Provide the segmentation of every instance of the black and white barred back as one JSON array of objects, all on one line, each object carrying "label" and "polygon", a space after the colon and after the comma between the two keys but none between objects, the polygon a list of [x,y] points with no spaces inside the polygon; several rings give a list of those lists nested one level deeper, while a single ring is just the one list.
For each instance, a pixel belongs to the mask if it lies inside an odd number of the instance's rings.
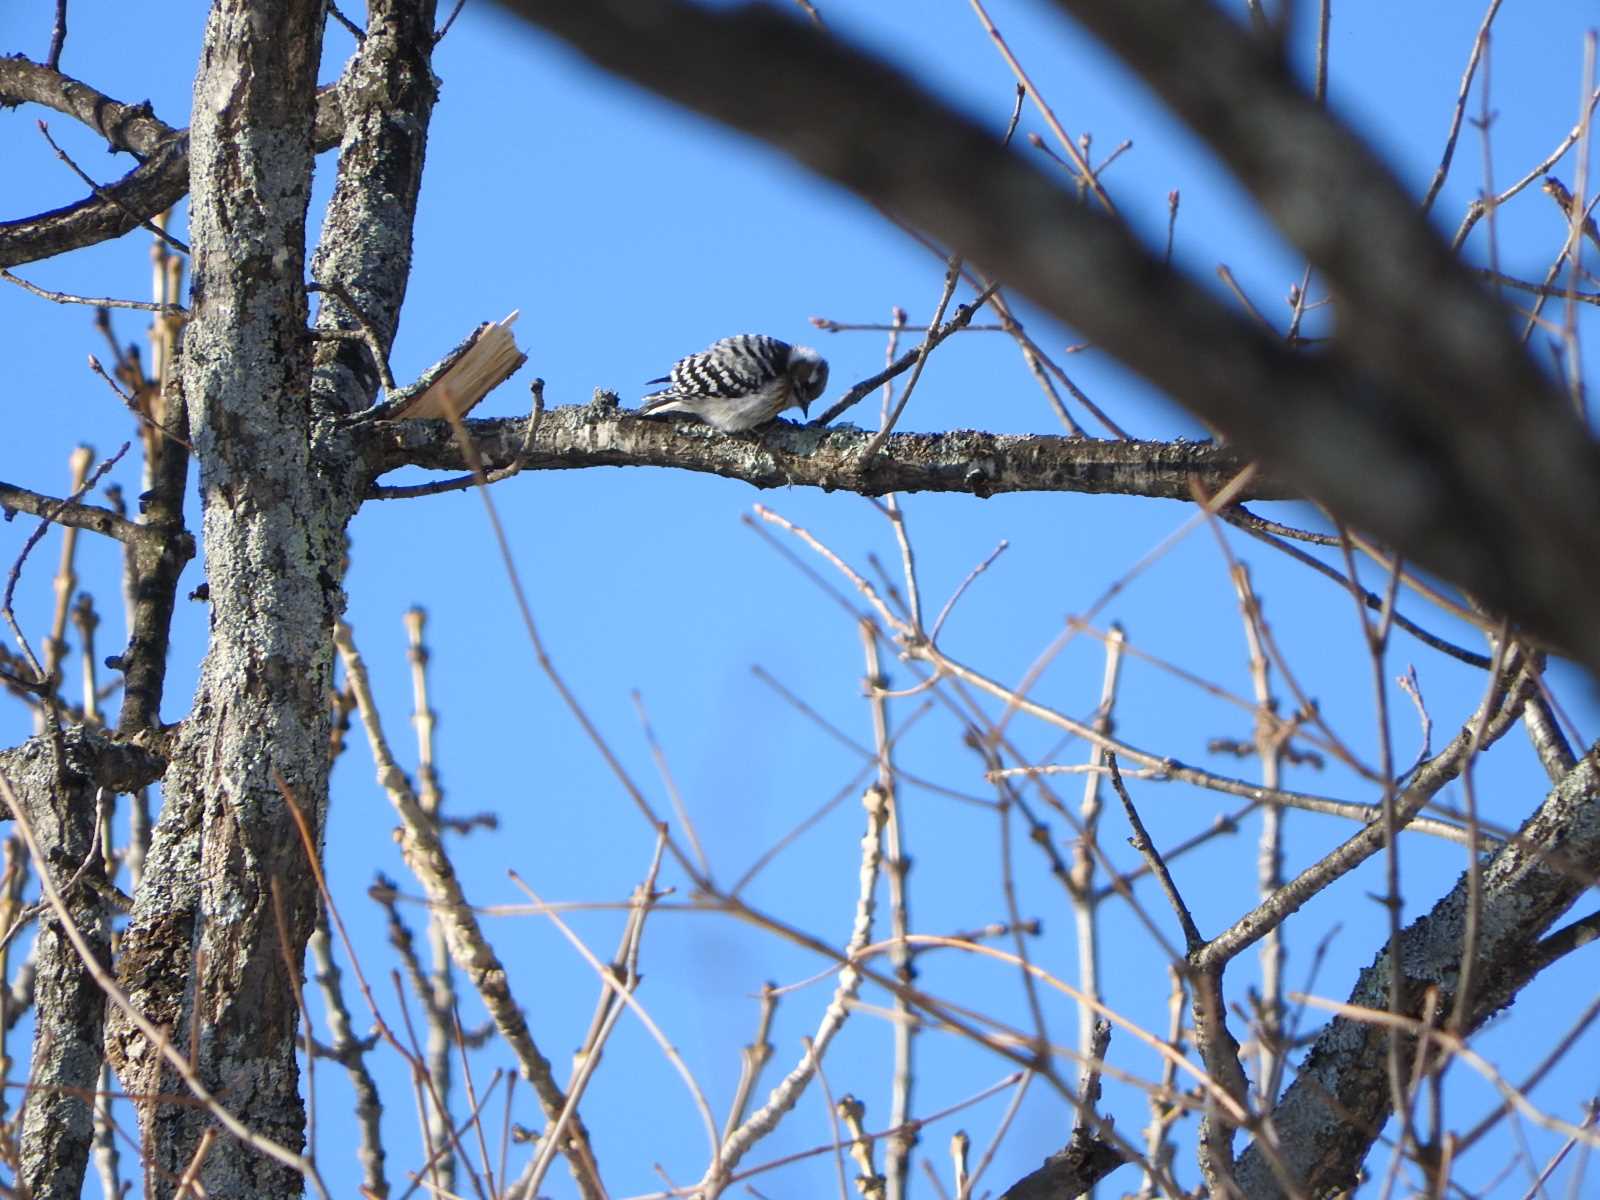
[{"label": "black and white barred back", "polygon": [[809,347],[793,346],[767,335],[742,334],[716,341],[704,351],[684,358],[674,365],[669,375],[649,382],[669,384],[665,390],[644,397],[639,412],[651,414],[687,412],[726,432],[740,432],[768,422],[788,407],[798,407],[806,414],[810,402],[820,396],[827,384],[828,363]]}]

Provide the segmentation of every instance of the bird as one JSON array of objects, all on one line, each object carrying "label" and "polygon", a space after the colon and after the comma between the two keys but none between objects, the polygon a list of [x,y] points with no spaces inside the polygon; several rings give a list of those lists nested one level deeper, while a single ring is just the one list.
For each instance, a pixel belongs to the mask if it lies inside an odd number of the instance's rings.
[{"label": "bird", "polygon": [[717,340],[705,350],[680,359],[667,375],[647,382],[669,384],[666,389],[643,397],[638,410],[641,414],[690,413],[724,432],[742,432],[764,424],[792,406],[808,416],[808,405],[826,389],[829,370],[826,360],[813,348],[792,345],[766,335],[742,334]]}]

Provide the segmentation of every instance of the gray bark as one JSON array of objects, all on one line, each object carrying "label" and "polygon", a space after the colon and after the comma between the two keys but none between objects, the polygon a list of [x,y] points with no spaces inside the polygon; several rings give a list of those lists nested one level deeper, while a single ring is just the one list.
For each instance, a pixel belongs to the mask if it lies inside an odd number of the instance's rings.
[{"label": "gray bark", "polygon": [[[316,283],[338,285],[376,330],[385,354],[393,342],[408,282],[412,245],[412,222],[423,171],[428,124],[437,95],[437,82],[430,67],[435,0],[377,0],[369,5],[365,39],[345,71],[338,90],[344,129],[336,184],[312,270]],[[345,412],[370,402],[379,379],[365,346],[345,341],[318,344],[314,372],[314,396],[318,405]],[[318,330],[356,330],[360,324],[343,301],[324,295],[317,317]]]},{"label": "gray bark", "polygon": [[[1558,783],[1514,839],[1484,861],[1471,1001],[1463,1027],[1451,1031],[1465,1037],[1513,1002],[1520,989],[1552,959],[1539,952],[1539,940],[1600,875],[1600,751],[1593,747]],[[1339,1016],[1321,1031],[1271,1115],[1279,1154],[1311,1198],[1329,1197],[1352,1185],[1356,1172],[1392,1111],[1387,1081],[1388,1031],[1381,1025]],[[1420,1020],[1426,989],[1438,988],[1436,1011],[1449,1014],[1456,1003],[1467,918],[1467,879],[1465,873],[1452,891],[1403,931],[1400,941],[1401,991],[1407,999],[1407,1015]],[[1249,1200],[1273,1200],[1286,1195],[1260,1148],[1254,1144],[1240,1157],[1236,1180]],[[1359,977],[1347,1003],[1367,1009],[1388,1010],[1393,960],[1386,948]],[[1402,1061],[1414,1062],[1417,1041],[1406,1038]]]},{"label": "gray bark", "polygon": [[[318,842],[326,799],[332,621],[342,607],[339,566],[350,505],[341,504],[312,453],[303,269],[323,7],[319,0],[293,0],[277,5],[225,0],[211,11],[195,85],[190,157],[193,296],[182,373],[203,504],[203,531],[212,613],[211,641],[198,689],[164,782],[165,800],[117,972],[134,1002],[192,1056],[206,1085],[252,1129],[296,1151],[305,1139],[295,1050],[296,1014],[286,960],[298,972],[317,904],[303,845],[283,792],[293,796]],[[202,1109],[145,1098],[138,1107],[157,1195],[168,1195],[212,1118]],[[225,1137],[207,1155],[198,1177],[212,1197],[295,1196],[302,1182],[293,1170]],[[182,1090],[151,1044],[118,1012],[108,1024],[108,1051],[128,1090],[149,1097]]]},{"label": "gray bark", "polygon": [[[125,105],[50,67],[19,57],[0,57],[0,105],[35,102],[74,117],[104,134],[111,149],[133,153],[141,162],[124,177],[70,206],[0,223],[0,267],[10,267],[54,256],[123,235],[175,205],[188,192],[190,163],[187,130],[175,130],[152,115],[146,105]],[[318,150],[327,149],[339,141],[342,117],[331,89],[319,94],[315,135]]]},{"label": "gray bark", "polygon": [[[200,684],[165,777],[165,799],[119,964],[119,977],[138,1006],[196,1058],[203,1082],[255,1131],[294,1151],[304,1144],[293,995],[318,903],[292,807],[304,815],[317,854],[326,805],[333,622],[341,611],[345,529],[369,483],[349,436],[326,418],[372,401],[371,364],[325,352],[314,367],[304,286],[306,213],[319,107],[315,84],[324,8],[317,0],[296,0],[287,10],[230,0],[213,8],[196,83],[190,147],[193,314],[185,339],[181,382],[200,480],[212,631]],[[343,137],[337,184],[316,266],[318,280],[352,297],[385,349],[392,342],[409,273],[411,229],[435,87],[429,63],[435,5],[428,0],[370,4],[368,31],[337,92]],[[232,1140],[213,1146],[198,1176],[210,1196],[294,1196],[302,1189],[294,1170]],[[144,1100],[139,1114],[161,1194],[169,1193],[211,1120],[203,1109]],[[139,1031],[117,1012],[110,1023],[108,1051],[130,1092],[169,1095],[182,1086]],[[322,326],[350,328],[354,318],[325,303]]]},{"label": "gray bark", "polygon": [[[37,1200],[75,1200],[80,1195],[94,1132],[89,1098],[99,1086],[104,996],[68,939],[54,911],[41,913],[34,955],[36,1015],[30,1081],[33,1087],[23,1102],[18,1177]],[[93,839],[98,791],[137,786],[156,777],[160,762],[132,748],[115,746],[99,736],[76,727],[60,736],[40,735],[16,749],[0,753],[0,768],[50,857],[45,866],[62,889],[73,920],[103,964],[109,960],[109,928],[103,865],[99,855],[86,862]]]},{"label": "gray bark", "polygon": [[[526,470],[558,470],[600,466],[658,466],[714,474],[762,487],[811,486],[870,494],[929,491],[965,493],[982,497],[1012,492],[1063,491],[1193,500],[1196,487],[1214,495],[1250,464],[1236,449],[1207,442],[1114,441],[1046,435],[1013,435],[964,430],[941,434],[894,433],[865,469],[859,461],[873,434],[847,424],[822,428],[779,421],[750,434],[726,436],[691,418],[645,418],[616,406],[616,397],[605,392],[594,404],[559,407],[543,414],[530,442],[528,419],[473,420],[466,423],[485,468],[498,469],[520,463]],[[410,464],[455,471],[468,467],[445,422],[374,422],[358,432],[374,472]],[[1296,498],[1301,494],[1280,477],[1260,470],[1237,495],[1239,501]]]}]

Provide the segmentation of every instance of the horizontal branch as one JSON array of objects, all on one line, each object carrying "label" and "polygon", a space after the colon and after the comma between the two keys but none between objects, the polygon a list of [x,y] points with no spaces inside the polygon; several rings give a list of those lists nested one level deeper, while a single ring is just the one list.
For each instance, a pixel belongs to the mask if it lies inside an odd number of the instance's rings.
[{"label": "horizontal branch", "polygon": [[142,158],[147,158],[178,131],[155,117],[148,101],[132,105],[120,103],[82,82],[47,66],[22,57],[0,57],[0,106],[10,107],[25,103],[37,103],[74,118],[103,136],[114,150],[130,152]]},{"label": "horizontal branch", "polygon": [[21,512],[42,517],[58,525],[92,531],[131,544],[143,537],[150,535],[152,531],[105,508],[49,496],[0,481],[0,506],[6,513]]},{"label": "horizontal branch", "polygon": [[[153,116],[148,104],[125,105],[71,77],[22,57],[0,57],[0,108],[35,102],[76,118],[105,137],[113,150],[130,152],[143,161],[133,171],[75,204],[16,220],[0,222],[0,268],[39,260],[122,236],[175,205],[189,190],[188,130],[174,129]],[[317,151],[339,144],[344,122],[334,86],[319,91],[314,138]]]},{"label": "horizontal branch", "polygon": [[[856,464],[874,434],[850,425],[822,427],[779,421],[752,434],[726,435],[691,419],[639,417],[605,393],[595,404],[558,407],[543,414],[532,447],[524,449],[529,419],[474,420],[466,423],[486,471],[513,465],[521,455],[523,470],[654,466],[716,474],[760,487],[809,486],[876,496],[889,492],[957,492],[985,497],[1001,493],[1055,491],[1192,499],[1195,486],[1214,494],[1250,464],[1236,449],[1207,442],[1143,442],[963,431],[893,434],[864,472]],[[403,421],[365,424],[367,463],[375,475],[406,465],[457,471],[470,469],[444,421]],[[1259,472],[1238,498],[1261,500],[1298,498],[1298,493],[1277,478]]]},{"label": "horizontal branch", "polygon": [[[50,795],[62,784],[57,768],[65,769],[69,776],[115,792],[130,792],[160,780],[167,766],[161,755],[150,749],[119,740],[98,729],[76,726],[62,732],[60,757],[51,746],[52,734],[37,735],[16,746],[0,749],[0,772],[20,792]],[[0,803],[0,817],[9,818],[9,812]]]},{"label": "horizontal branch", "polygon": [[1341,299],[1335,339],[1313,355],[1295,350],[1220,302],[1210,284],[1174,268],[1117,221],[1081,203],[1071,189],[895,66],[767,5],[703,6],[680,0],[501,0],[505,7],[562,38],[594,63],[769,143],[948,245],[1141,374],[1342,518],[1460,586],[1596,670],[1600,668],[1600,610],[1583,600],[1600,589],[1600,450],[1559,390],[1518,344],[1503,307],[1450,254],[1379,159],[1216,5],[1167,0],[1105,4],[1058,0],[1134,65],[1217,150],[1296,244],[1336,282]]}]

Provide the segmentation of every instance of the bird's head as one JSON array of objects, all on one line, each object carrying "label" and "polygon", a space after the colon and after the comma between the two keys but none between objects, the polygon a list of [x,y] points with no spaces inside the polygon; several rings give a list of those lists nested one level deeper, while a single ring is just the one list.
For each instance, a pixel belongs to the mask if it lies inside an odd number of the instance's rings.
[{"label": "bird's head", "polygon": [[796,346],[790,352],[788,371],[792,386],[792,393],[803,414],[808,415],[808,405],[822,394],[827,385],[829,370],[827,361],[816,351],[810,347]]}]

